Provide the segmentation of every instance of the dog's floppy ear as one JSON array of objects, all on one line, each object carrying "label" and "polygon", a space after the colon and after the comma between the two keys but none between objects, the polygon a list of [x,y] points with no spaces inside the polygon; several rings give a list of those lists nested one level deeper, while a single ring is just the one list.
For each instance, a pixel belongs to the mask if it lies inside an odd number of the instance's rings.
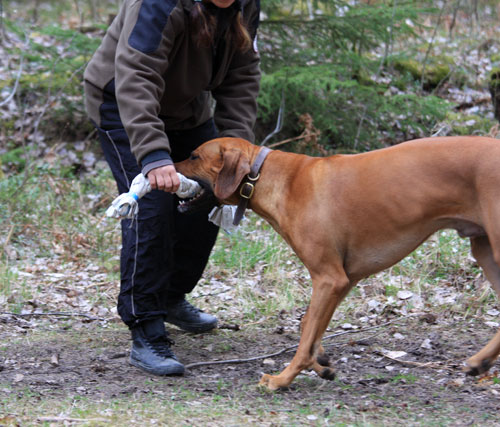
[{"label": "dog's floppy ear", "polygon": [[250,166],[248,158],[242,154],[241,150],[235,149],[228,149],[223,152],[223,165],[218,175],[216,180],[214,193],[217,198],[221,200],[227,199],[229,197],[236,191],[244,176],[250,172]]}]

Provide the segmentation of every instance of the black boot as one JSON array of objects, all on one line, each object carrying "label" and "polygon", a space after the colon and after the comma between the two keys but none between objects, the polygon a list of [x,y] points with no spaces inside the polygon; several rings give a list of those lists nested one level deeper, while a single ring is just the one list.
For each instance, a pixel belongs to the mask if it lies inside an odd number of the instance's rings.
[{"label": "black boot", "polygon": [[130,364],[156,375],[178,375],[184,373],[184,367],[177,359],[170,347],[173,342],[168,338],[162,318],[144,321],[136,327],[131,329],[133,342],[130,358]]},{"label": "black boot", "polygon": [[184,299],[182,299],[167,305],[167,314],[165,321],[175,325],[186,331],[193,332],[205,332],[215,328],[217,325],[217,318],[200,310],[192,305]]}]

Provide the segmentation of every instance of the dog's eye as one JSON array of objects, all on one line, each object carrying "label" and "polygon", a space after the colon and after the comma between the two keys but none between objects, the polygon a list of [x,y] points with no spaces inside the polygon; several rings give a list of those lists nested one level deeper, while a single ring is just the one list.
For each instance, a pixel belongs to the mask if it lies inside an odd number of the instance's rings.
[{"label": "dog's eye", "polygon": [[199,156],[194,153],[191,153],[190,158],[190,160],[194,160],[199,159]]}]

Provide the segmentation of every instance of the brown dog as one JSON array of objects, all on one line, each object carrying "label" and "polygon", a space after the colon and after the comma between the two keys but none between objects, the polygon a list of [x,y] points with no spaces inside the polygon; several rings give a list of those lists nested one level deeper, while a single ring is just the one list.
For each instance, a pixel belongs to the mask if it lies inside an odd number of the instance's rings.
[{"label": "brown dog", "polygon": [[[241,139],[221,138],[207,142],[194,151],[189,159],[175,165],[179,172],[200,182],[206,188],[198,198],[183,205],[182,210],[188,211],[214,196],[224,204],[239,204],[240,192],[250,198],[249,207],[269,222],[294,250],[310,272],[313,288],[311,302],[302,322],[300,344],[291,364],[277,376],[264,375],[259,383],[273,390],[288,386],[302,370],[312,368],[321,377],[331,379],[334,375],[320,342],[335,309],[349,291],[359,280],[393,265],[409,254],[437,230],[448,228],[457,230],[460,236],[470,238],[472,253],[500,297],[500,140],[482,137],[443,137],[410,141],[392,147],[356,155],[337,155],[325,158],[318,158],[272,150],[263,163],[260,174],[249,183],[247,177],[261,148]],[[465,363],[467,372],[474,375],[488,371],[500,353],[500,330],[485,347]]]}]

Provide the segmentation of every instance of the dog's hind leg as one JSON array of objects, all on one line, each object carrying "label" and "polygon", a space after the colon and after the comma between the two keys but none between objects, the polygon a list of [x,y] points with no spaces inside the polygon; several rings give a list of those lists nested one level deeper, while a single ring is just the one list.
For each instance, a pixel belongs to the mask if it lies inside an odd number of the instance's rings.
[{"label": "dog's hind leg", "polygon": [[298,349],[289,366],[277,376],[264,374],[259,384],[272,390],[287,387],[300,372],[305,369],[314,369],[322,378],[331,379],[335,376],[333,370],[320,364],[317,360],[321,348],[321,338],[329,323],[335,309],[351,288],[351,284],[344,271],[340,269],[333,275],[322,275],[318,277],[311,275],[313,280],[313,290],[310,305],[302,323],[302,332]]},{"label": "dog's hind leg", "polygon": [[[497,295],[500,300],[500,267],[495,260],[493,249],[487,236],[471,237],[471,245],[472,253],[483,270],[486,277],[496,291]],[[468,375],[477,375],[488,371],[500,354],[500,331],[498,331],[494,337],[489,341],[487,345],[476,354],[467,360],[465,370]]]}]

